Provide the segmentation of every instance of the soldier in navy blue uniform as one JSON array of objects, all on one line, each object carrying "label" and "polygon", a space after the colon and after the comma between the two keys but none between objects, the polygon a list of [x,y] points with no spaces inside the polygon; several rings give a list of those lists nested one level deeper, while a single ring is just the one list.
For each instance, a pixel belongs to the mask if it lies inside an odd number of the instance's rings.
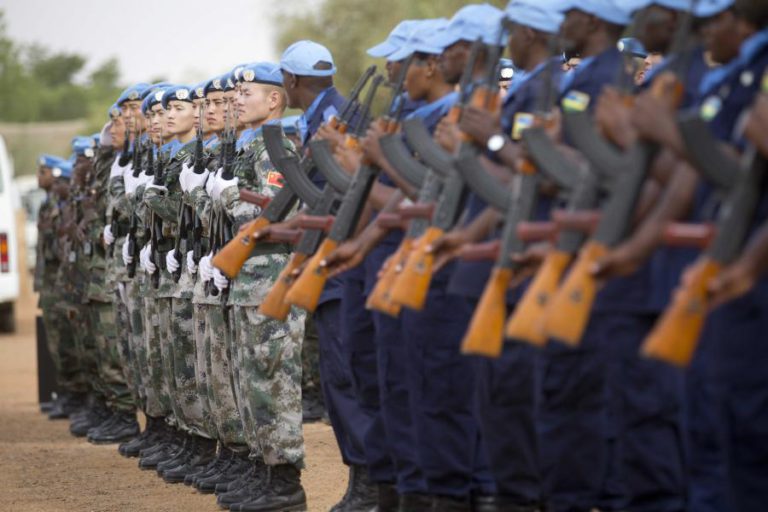
[{"label": "soldier in navy blue uniform", "polygon": [[[373,324],[361,298],[363,275],[360,271],[328,280],[314,315],[319,337],[321,382],[328,412],[344,462],[351,470],[345,499],[375,505],[375,490],[369,482],[369,475],[374,481],[391,480],[392,464],[381,439],[378,445],[365,442],[365,437],[372,425],[378,402],[375,350],[373,344]],[[333,86],[333,76],[336,70],[331,53],[325,47],[310,41],[298,41],[285,50],[280,61],[289,107],[302,109],[303,113],[298,122],[302,143],[304,147],[332,117],[338,116],[347,101]],[[319,188],[326,184],[319,172],[311,177]],[[367,396],[368,400],[359,401],[358,396]]]}]

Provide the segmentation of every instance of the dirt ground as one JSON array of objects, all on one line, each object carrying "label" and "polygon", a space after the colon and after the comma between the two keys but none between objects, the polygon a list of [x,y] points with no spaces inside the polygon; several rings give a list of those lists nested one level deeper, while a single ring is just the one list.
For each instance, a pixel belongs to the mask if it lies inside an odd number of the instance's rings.
[{"label": "dirt ground", "polygon": [[[37,401],[36,360],[34,324],[35,298],[29,291],[29,283],[24,283],[25,294],[17,310],[18,329],[15,335],[0,335],[0,510],[11,512],[99,512],[130,511],[134,512],[205,511],[218,511],[213,495],[201,495],[188,486],[166,484],[153,472],[138,470],[136,459],[126,459],[118,454],[115,446],[95,446],[69,435],[67,421],[50,421],[40,413]],[[307,469],[303,474],[303,482],[308,495],[310,511],[327,511],[344,493],[346,482],[346,469],[342,464],[330,427],[323,424],[305,425]]]}]

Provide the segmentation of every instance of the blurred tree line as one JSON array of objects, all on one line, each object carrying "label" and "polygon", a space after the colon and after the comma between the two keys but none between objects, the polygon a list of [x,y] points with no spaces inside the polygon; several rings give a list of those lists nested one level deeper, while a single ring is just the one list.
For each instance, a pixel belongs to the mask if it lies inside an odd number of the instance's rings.
[{"label": "blurred tree line", "polygon": [[106,110],[120,92],[118,63],[116,59],[109,59],[92,71],[79,82],[75,80],[87,64],[86,58],[75,53],[56,52],[37,44],[27,45],[18,44],[9,38],[3,13],[0,9],[0,121],[19,123],[58,121],[88,118],[90,125],[100,128],[106,116]]},{"label": "blurred tree line", "polygon": [[[382,62],[371,58],[365,53],[366,49],[384,40],[395,25],[404,19],[420,19],[442,17],[450,18],[456,10],[470,3],[466,0],[383,0],[376,1],[362,0],[280,0],[278,12],[286,13],[277,18],[277,46],[279,52],[297,40],[310,39],[325,45],[331,50],[338,70],[336,84],[344,94],[349,90],[367,66],[377,62],[381,66]],[[491,4],[503,9],[508,1],[490,0]]]}]

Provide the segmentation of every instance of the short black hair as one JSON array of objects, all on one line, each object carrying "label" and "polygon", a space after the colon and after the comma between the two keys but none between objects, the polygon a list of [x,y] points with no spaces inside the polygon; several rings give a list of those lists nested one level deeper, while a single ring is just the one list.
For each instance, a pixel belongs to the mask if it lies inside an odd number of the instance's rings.
[{"label": "short black hair", "polygon": [[734,4],[734,10],[737,16],[754,25],[759,30],[768,25],[768,0],[736,0]]}]

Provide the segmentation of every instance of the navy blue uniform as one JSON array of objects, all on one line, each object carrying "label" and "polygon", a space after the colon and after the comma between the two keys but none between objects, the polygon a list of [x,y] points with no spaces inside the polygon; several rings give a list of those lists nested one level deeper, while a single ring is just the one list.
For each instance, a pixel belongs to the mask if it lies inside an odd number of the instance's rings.
[{"label": "navy blue uniform", "polygon": [[[520,505],[538,504],[541,500],[541,488],[536,421],[540,367],[539,350],[527,343],[509,339],[504,345],[499,359],[477,358],[475,363],[477,414],[485,449],[496,486],[496,492],[505,502]],[[519,113],[533,114],[540,107],[541,97],[546,89],[547,73],[551,73],[551,83],[559,83],[561,62],[557,59],[548,62],[552,70],[546,70],[546,62],[534,69],[518,82],[512,84],[502,105],[502,131],[514,139],[512,134],[515,115]],[[471,310],[475,309],[490,275],[493,263],[489,261],[469,261],[459,260],[449,284],[449,293],[465,297]],[[473,221],[487,206],[478,196],[470,194],[466,214],[467,224]],[[508,311],[512,311],[525,290],[525,285],[507,292]],[[548,217],[551,205],[549,200],[539,200],[536,218],[542,221]],[[489,238],[499,239],[499,232]]]}]

